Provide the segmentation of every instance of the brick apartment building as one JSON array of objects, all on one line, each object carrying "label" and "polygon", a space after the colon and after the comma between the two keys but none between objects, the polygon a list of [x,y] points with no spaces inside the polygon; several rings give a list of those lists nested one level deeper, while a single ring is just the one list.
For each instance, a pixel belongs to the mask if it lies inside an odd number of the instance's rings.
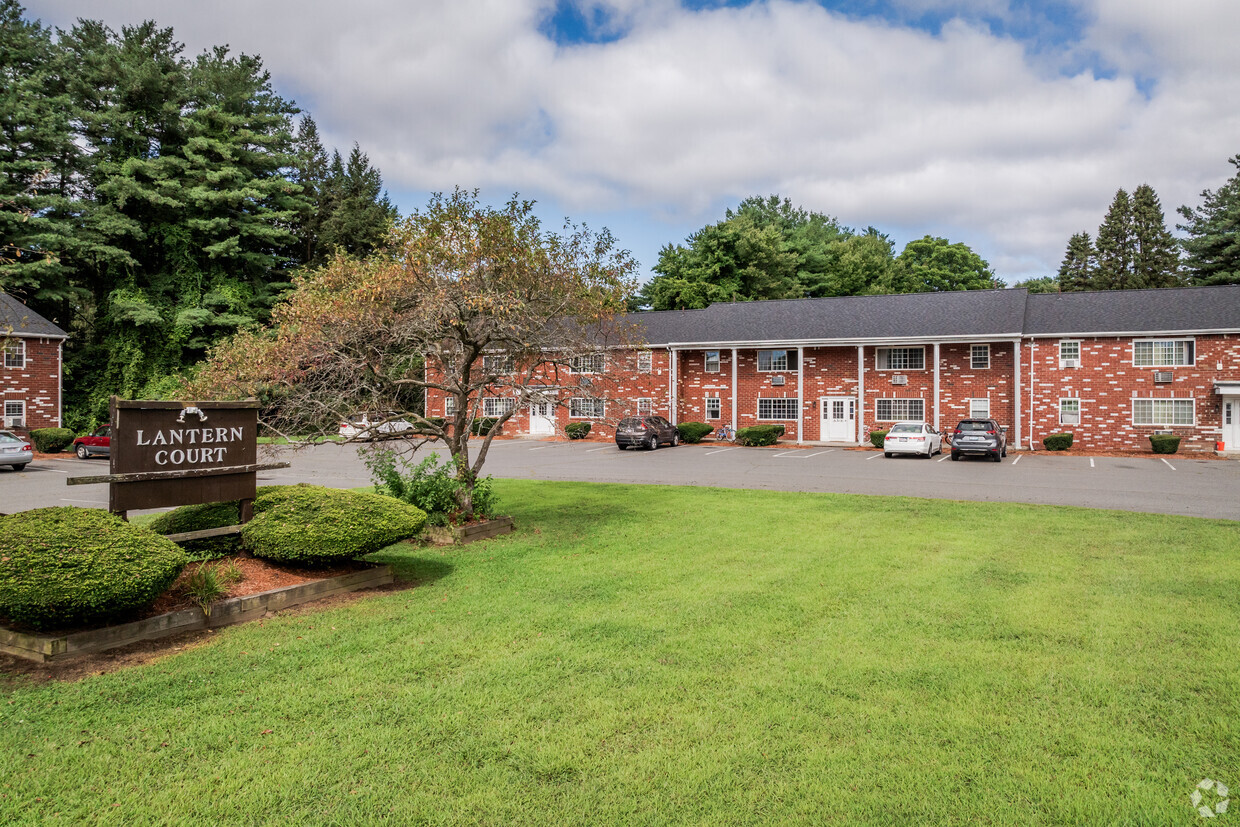
[{"label": "brick apartment building", "polygon": [[[994,418],[1008,429],[1010,446],[1039,448],[1045,435],[1070,430],[1079,446],[1109,449],[1149,449],[1148,435],[1161,430],[1182,436],[1181,451],[1213,451],[1221,441],[1228,451],[1240,451],[1240,285],[1209,287],[1032,295],[1017,289],[716,304],[700,310],[635,313],[628,318],[643,330],[647,348],[634,353],[612,350],[581,362],[583,371],[609,375],[608,393],[596,399],[549,384],[544,399],[515,412],[506,432],[535,435],[555,433],[572,421],[592,421],[591,438],[611,439],[613,423],[626,414],[650,412],[677,422],[698,421],[738,428],[760,423],[784,424],[784,441],[856,444],[896,420],[924,420],[942,430],[969,416]],[[444,416],[444,394],[432,390],[427,397],[427,415]],[[491,413],[504,409],[503,400],[484,405]]]},{"label": "brick apartment building", "polygon": [[67,334],[54,324],[31,310],[8,294],[0,292],[0,399],[3,405],[0,427],[25,432],[35,429],[61,426],[62,417],[62,350]]}]

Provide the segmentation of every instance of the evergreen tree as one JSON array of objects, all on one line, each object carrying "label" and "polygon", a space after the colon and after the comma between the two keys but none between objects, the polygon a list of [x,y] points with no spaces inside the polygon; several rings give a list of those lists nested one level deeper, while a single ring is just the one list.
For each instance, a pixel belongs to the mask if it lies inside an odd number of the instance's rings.
[{"label": "evergreen tree", "polygon": [[1180,272],[1178,245],[1166,226],[1164,213],[1155,191],[1147,184],[1143,184],[1134,189],[1132,206],[1133,234],[1136,245],[1133,257],[1133,272],[1130,286],[1135,289],[1180,286],[1183,282]]},{"label": "evergreen tree", "polygon": [[1136,244],[1133,231],[1132,205],[1128,194],[1122,187],[1117,192],[1105,218],[1098,230],[1095,246],[1097,263],[1093,283],[1094,289],[1124,289],[1131,278]]},{"label": "evergreen tree", "polygon": [[1185,262],[1191,283],[1198,285],[1240,284],[1240,154],[1228,159],[1237,172],[1216,191],[1206,190],[1202,191],[1203,204],[1197,209],[1182,205],[1177,211],[1187,222],[1177,226],[1189,236],[1181,243],[1188,255]]},{"label": "evergreen tree", "polygon": [[1073,235],[1069,241],[1058,275],[1058,290],[1065,292],[1090,290],[1095,288],[1095,280],[1097,273],[1097,263],[1093,244],[1089,233],[1084,232]]},{"label": "evergreen tree", "polygon": [[326,253],[338,250],[361,257],[368,255],[383,245],[390,229],[397,218],[397,212],[383,190],[380,172],[370,165],[368,156],[355,143],[345,164],[338,152],[334,154],[319,207],[323,215],[319,245]]}]

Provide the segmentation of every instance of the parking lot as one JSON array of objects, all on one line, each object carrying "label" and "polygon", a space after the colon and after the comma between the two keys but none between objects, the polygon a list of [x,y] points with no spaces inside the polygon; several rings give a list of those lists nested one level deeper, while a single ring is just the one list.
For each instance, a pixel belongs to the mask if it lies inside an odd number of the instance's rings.
[{"label": "parking lot", "polygon": [[[706,486],[814,492],[826,492],[1065,505],[1240,520],[1240,462],[1190,458],[1186,455],[1140,458],[1081,457],[1013,452],[999,465],[979,458],[953,462],[946,458],[884,457],[881,452],[821,447],[743,448],[725,444],[685,445],[653,451],[618,450],[612,443],[498,440],[491,445],[484,472],[499,477],[534,479]],[[68,458],[36,461],[20,472],[0,468],[0,511],[9,512],[52,505],[107,506],[105,486],[66,486],[66,477],[107,473],[107,461]],[[274,458],[291,461],[291,468],[260,473],[260,484],[307,482],[346,489],[371,483],[355,446],[328,444],[298,450],[278,449]]]}]

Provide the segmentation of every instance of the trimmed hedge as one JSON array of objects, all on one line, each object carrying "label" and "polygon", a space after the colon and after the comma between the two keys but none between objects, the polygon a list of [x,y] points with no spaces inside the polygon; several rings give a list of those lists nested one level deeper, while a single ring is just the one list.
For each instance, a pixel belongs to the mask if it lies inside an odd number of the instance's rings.
[{"label": "trimmed hedge", "polygon": [[565,432],[570,439],[583,439],[588,435],[592,427],[591,423],[587,422],[573,422],[565,426]]},{"label": "trimmed hedge", "polygon": [[178,546],[144,527],[138,527],[102,510],[67,507],[52,507],[23,512],[0,519],[0,614],[36,628],[52,628],[120,619],[149,605],[174,582],[189,559]]},{"label": "trimmed hedge", "polygon": [[29,431],[29,436],[35,450],[41,453],[59,453],[74,442],[75,435],[72,430],[64,428],[46,428]]},{"label": "trimmed hedge", "polygon": [[870,434],[869,438],[872,445],[880,449],[884,448],[885,440],[888,430],[872,430]]},{"label": "trimmed hedge", "polygon": [[736,433],[736,440],[739,444],[751,447],[774,445],[779,436],[783,435],[785,430],[783,425],[769,425],[757,425],[739,429]]},{"label": "trimmed hedge", "polygon": [[[160,514],[146,525],[149,529],[161,535],[172,534],[240,524],[240,510],[238,501],[183,506]],[[192,561],[216,559],[240,551],[241,544],[238,535],[218,537],[187,541],[180,544]]]},{"label": "trimmed hedge", "polygon": [[[497,418],[480,418],[474,420],[471,427],[471,434],[476,436],[481,435],[486,435],[497,420]],[[502,427],[496,433],[502,433]]]},{"label": "trimmed hedge", "polygon": [[1149,437],[1151,443],[1152,451],[1157,454],[1173,454],[1177,452],[1181,440],[1181,436],[1170,434],[1156,434]]},{"label": "trimmed hedge", "polygon": [[1070,449],[1073,443],[1073,433],[1069,432],[1062,432],[1064,433],[1048,434],[1042,441],[1043,446],[1050,451],[1064,451]]},{"label": "trimmed hedge", "polygon": [[242,528],[242,541],[257,557],[287,563],[314,565],[335,563],[349,560],[418,534],[427,522],[426,512],[393,498],[380,495],[337,490],[302,484],[293,486],[275,486],[259,489],[255,502],[255,517]]},{"label": "trimmed hedge", "polygon": [[688,422],[677,425],[677,428],[681,441],[690,444],[697,444],[706,436],[712,433],[714,430],[713,426],[700,422]]}]

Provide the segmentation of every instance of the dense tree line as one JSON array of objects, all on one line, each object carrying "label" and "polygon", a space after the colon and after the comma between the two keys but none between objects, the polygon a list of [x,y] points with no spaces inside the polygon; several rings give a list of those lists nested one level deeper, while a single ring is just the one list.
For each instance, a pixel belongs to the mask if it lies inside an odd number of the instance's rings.
[{"label": "dense tree line", "polygon": [[336,248],[364,255],[379,246],[396,214],[382,191],[380,175],[356,145],[347,160],[326,154],[311,117],[293,125],[299,108],[275,92],[259,58],[216,47],[190,59],[169,29],[148,21],[116,32],[96,21],[81,20],[68,31],[53,31],[26,19],[17,0],[0,0],[0,288],[72,332],[65,353],[66,401],[71,425],[103,417],[108,395],[150,396],[173,386],[176,375],[200,360],[214,342],[266,320],[297,268],[323,263]]},{"label": "dense tree line", "polygon": [[928,236],[910,242],[897,257],[891,240],[872,226],[861,232],[842,226],[835,218],[793,206],[790,199],[774,196],[744,199],[735,211],[728,209],[723,220],[694,232],[683,245],[666,245],[661,251],[651,279],[630,305],[658,310],[700,308],[714,302],[994,288],[1000,286],[987,263],[966,245]]}]

